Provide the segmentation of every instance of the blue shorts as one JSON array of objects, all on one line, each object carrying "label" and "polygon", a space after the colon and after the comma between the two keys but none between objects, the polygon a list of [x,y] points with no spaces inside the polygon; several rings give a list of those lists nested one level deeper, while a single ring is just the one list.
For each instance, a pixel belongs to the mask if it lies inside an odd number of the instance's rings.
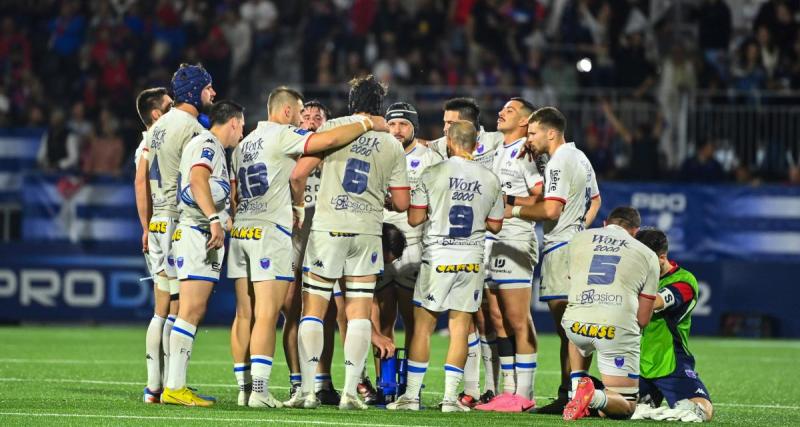
[{"label": "blue shorts", "polygon": [[668,405],[672,408],[677,401],[694,398],[703,398],[711,401],[710,394],[694,369],[694,358],[690,356],[678,354],[676,362],[676,369],[669,375],[664,377],[648,379],[641,377],[639,384],[639,395],[643,397],[649,395],[656,406],[660,406],[663,399],[667,400]]}]

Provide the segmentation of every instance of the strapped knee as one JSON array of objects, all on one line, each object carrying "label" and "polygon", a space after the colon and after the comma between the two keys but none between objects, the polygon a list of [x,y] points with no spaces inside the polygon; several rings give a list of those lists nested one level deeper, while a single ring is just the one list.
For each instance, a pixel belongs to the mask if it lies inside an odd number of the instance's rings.
[{"label": "strapped knee", "polygon": [[367,282],[361,282],[345,281],[345,297],[349,299],[352,298],[372,298],[375,290],[376,283],[375,281]]}]

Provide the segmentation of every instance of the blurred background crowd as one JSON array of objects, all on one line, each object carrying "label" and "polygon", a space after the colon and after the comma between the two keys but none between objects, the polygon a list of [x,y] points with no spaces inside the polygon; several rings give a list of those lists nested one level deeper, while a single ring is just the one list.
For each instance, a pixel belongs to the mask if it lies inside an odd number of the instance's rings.
[{"label": "blurred background crowd", "polygon": [[132,154],[143,130],[133,103],[138,91],[156,85],[165,86],[180,62],[202,63],[213,76],[218,98],[231,98],[247,105],[249,126],[265,116],[265,93],[276,84],[289,84],[329,105],[337,113],[345,113],[345,82],[355,76],[372,72],[388,83],[393,97],[417,104],[423,123],[422,139],[441,137],[441,106],[448,97],[467,95],[479,99],[485,130],[493,130],[497,111],[509,97],[521,95],[538,105],[554,105],[568,113],[569,136],[587,153],[601,179],[648,181],[673,180],[754,184],[765,182],[800,183],[800,0],[295,0],[227,0],[210,2],[191,0],[28,0],[0,3],[0,128],[46,128],[37,160],[40,168],[92,175],[123,175],[132,173]]}]

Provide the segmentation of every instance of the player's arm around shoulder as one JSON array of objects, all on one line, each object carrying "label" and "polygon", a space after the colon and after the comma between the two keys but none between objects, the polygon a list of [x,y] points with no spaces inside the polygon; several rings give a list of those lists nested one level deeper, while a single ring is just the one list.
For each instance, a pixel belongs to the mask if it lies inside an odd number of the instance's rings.
[{"label": "player's arm around shoulder", "polygon": [[338,126],[310,135],[305,146],[304,154],[312,154],[340,147],[349,144],[358,137],[370,131],[383,132],[388,132],[388,127],[385,120],[382,116],[365,116],[353,116],[355,120],[351,123]]}]

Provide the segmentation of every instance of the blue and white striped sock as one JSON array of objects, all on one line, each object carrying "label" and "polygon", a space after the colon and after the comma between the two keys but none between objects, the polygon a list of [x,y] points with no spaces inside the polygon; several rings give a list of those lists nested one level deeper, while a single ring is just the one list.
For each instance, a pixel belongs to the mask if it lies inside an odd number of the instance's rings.
[{"label": "blue and white striped sock", "polygon": [[193,346],[194,339],[197,327],[180,318],[177,318],[172,329],[170,336],[170,358],[169,379],[166,386],[173,390],[181,389],[186,386],[186,376],[188,369],[189,360]]},{"label": "blue and white striped sock", "polygon": [[324,389],[326,390],[331,389],[331,375],[328,373],[318,373],[315,377],[315,392],[318,392]]},{"label": "blue and white striped sock", "polygon": [[419,397],[422,384],[428,366],[428,362],[417,362],[409,359],[407,367],[407,382],[406,395],[410,397]]},{"label": "blue and white striped sock", "polygon": [[253,392],[266,396],[268,392],[269,382],[273,362],[273,358],[265,355],[251,355],[251,360],[253,383]]},{"label": "blue and white striped sock", "polygon": [[244,390],[248,384],[252,384],[251,368],[250,364],[246,363],[235,363],[233,370],[236,380],[240,390]]},{"label": "blue and white striped sock", "polygon": [[464,376],[464,370],[456,366],[449,364],[444,364],[445,376],[445,387],[444,400],[456,401],[458,397],[458,388]]},{"label": "blue and white striped sock", "polygon": [[533,399],[535,371],[537,366],[537,356],[536,352],[531,354],[515,354],[515,361],[516,385],[516,394],[527,399]]}]

